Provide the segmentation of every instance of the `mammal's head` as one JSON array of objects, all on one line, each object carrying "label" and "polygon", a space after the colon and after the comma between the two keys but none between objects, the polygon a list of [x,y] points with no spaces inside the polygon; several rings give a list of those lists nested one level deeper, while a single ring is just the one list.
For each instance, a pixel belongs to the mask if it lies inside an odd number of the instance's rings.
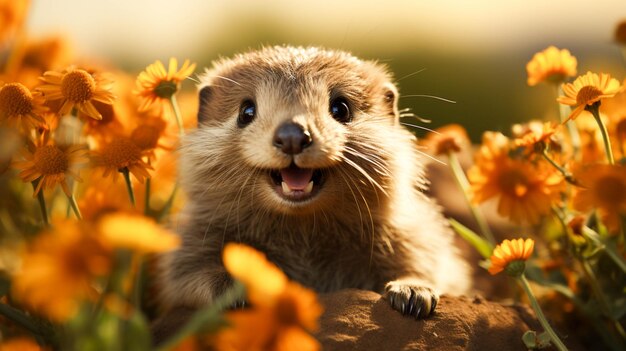
[{"label": "mammal's head", "polygon": [[199,128],[186,140],[183,173],[191,196],[216,196],[217,192],[237,201],[237,206],[261,206],[264,210],[292,214],[308,214],[319,210],[336,210],[338,197],[356,203],[377,198],[388,190],[394,166],[391,159],[407,150],[394,150],[394,145],[412,145],[411,135],[398,126],[397,91],[385,69],[376,63],[360,60],[347,53],[310,48],[271,47],[218,62],[201,77],[200,93]]}]

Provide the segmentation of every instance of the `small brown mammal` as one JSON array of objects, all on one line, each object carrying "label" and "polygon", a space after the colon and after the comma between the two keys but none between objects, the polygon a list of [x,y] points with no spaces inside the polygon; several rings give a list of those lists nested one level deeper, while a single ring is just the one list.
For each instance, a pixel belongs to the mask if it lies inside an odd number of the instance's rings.
[{"label": "small brown mammal", "polygon": [[327,292],[345,288],[367,289],[382,293],[396,310],[420,319],[432,313],[438,301],[438,292],[465,293],[469,288],[470,273],[452,243],[453,236],[437,206],[423,194],[426,183],[414,136],[399,124],[398,93],[385,68],[373,62],[361,60],[347,53],[316,48],[269,47],[215,63],[201,78],[198,128],[183,141],[181,177],[188,199],[178,230],[183,240],[182,247],[162,259],[162,301],[171,309],[190,310],[209,303],[228,288],[232,281],[221,263],[221,249],[226,242],[241,242],[261,250],[292,279],[319,292]]}]

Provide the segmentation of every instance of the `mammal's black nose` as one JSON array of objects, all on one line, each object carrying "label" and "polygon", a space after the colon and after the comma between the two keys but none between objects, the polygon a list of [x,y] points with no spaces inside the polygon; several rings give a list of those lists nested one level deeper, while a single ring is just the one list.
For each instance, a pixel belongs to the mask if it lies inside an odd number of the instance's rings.
[{"label": "mammal's black nose", "polygon": [[286,122],[278,127],[275,132],[273,140],[273,145],[281,149],[284,153],[292,155],[301,153],[304,149],[312,144],[313,140],[309,132],[301,125],[293,122]]}]

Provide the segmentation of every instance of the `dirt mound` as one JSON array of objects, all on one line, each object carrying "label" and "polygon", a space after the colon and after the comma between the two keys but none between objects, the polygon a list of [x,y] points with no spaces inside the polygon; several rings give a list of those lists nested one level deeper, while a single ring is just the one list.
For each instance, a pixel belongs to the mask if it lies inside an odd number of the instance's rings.
[{"label": "dirt mound", "polygon": [[[325,308],[325,312],[321,318],[321,330],[317,336],[325,350],[518,350],[527,350],[521,339],[522,335],[529,329],[541,330],[530,309],[523,306],[506,306],[479,298],[442,296],[435,314],[426,320],[417,320],[403,316],[390,308],[387,302],[378,293],[356,290],[345,290],[334,293],[320,295],[320,299]],[[572,340],[565,340],[566,345],[570,346]],[[571,347],[575,350],[580,347]]]}]

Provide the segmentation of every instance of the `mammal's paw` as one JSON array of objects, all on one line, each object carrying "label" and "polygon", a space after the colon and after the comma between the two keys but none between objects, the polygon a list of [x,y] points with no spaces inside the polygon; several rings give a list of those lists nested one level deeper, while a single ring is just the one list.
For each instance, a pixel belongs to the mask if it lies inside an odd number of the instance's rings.
[{"label": "mammal's paw", "polygon": [[410,315],[417,319],[427,317],[433,313],[439,300],[439,295],[429,288],[403,281],[391,281],[385,287],[385,291],[383,297],[388,300],[391,305],[395,310],[399,311],[405,315]]}]

